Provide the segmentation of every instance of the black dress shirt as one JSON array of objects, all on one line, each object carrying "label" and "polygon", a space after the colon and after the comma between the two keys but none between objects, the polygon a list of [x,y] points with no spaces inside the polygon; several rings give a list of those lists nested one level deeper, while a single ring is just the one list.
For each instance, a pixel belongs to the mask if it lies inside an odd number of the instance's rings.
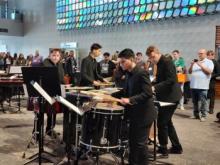
[{"label": "black dress shirt", "polygon": [[156,95],[158,101],[171,102],[178,102],[182,96],[180,86],[177,81],[176,69],[175,66],[171,60],[162,55],[158,63],[157,64],[157,68],[156,81],[154,86]]},{"label": "black dress shirt", "polygon": [[128,97],[130,100],[131,105],[126,106],[128,117],[132,123],[136,125],[141,126],[147,125],[153,122],[153,120],[157,117],[156,112],[153,101],[151,85],[148,73],[143,69],[136,66],[131,72],[126,74],[126,79],[125,88],[117,93],[111,94],[115,97],[119,98],[124,97]]},{"label": "black dress shirt", "polygon": [[64,84],[64,69],[62,63],[60,63],[60,62],[55,65],[55,64],[48,58],[44,60],[43,65],[43,66],[48,67],[57,67],[58,68],[58,72],[59,80],[61,84]]},{"label": "black dress shirt", "polygon": [[97,67],[97,63],[96,59],[92,58],[92,56],[90,55],[88,56],[82,60],[81,69],[81,80],[80,85],[83,86],[91,86],[93,85],[93,81],[97,81],[98,80],[103,81],[103,77],[102,77],[98,74]]}]

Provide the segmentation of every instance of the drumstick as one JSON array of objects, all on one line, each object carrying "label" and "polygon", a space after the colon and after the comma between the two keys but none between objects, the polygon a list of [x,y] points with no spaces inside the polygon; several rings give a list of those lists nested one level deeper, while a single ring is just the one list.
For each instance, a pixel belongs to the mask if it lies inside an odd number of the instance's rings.
[{"label": "drumstick", "polygon": [[97,96],[103,99],[103,101],[115,102],[119,102],[120,104],[121,100],[116,98],[109,95],[98,93],[87,91],[80,91],[80,93],[92,96]]}]

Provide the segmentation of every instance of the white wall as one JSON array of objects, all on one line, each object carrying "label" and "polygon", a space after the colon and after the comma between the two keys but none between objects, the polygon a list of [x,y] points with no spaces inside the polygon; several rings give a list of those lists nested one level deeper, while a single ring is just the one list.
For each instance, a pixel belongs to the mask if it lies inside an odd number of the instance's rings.
[{"label": "white wall", "polygon": [[24,36],[23,40],[22,51],[26,54],[33,53],[35,49],[39,49],[42,55],[47,56],[50,47],[59,47],[61,42],[66,42],[75,41],[79,43],[80,53],[81,57],[87,55],[90,45],[94,42],[99,42],[103,47],[103,51],[109,51],[112,53],[116,50],[120,50],[124,48],[131,48],[135,51],[141,51],[144,53],[147,47],[151,44],[155,44],[160,48],[162,53],[168,53],[175,49],[179,49],[188,62],[196,56],[196,53],[199,48],[214,49],[215,47],[215,29],[216,25],[220,25],[220,14],[187,18],[182,18],[155,22],[151,22],[129,25],[123,25],[111,27],[102,27],[90,29],[75,30],[67,32],[60,32],[56,31],[55,4],[55,0],[20,0],[15,2],[19,9],[23,10],[25,15],[24,30]]}]

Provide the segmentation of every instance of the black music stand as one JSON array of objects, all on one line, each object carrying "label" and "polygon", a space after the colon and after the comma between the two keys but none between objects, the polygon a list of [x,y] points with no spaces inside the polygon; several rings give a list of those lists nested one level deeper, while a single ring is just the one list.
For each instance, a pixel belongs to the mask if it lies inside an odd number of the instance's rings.
[{"label": "black music stand", "polygon": [[22,70],[24,81],[25,85],[26,84],[29,97],[38,97],[40,105],[38,122],[39,134],[39,151],[37,155],[33,155],[34,159],[33,159],[26,163],[24,164],[28,164],[38,159],[39,163],[39,165],[41,165],[42,159],[44,159],[51,162],[50,158],[43,157],[42,153],[46,153],[51,155],[53,155],[43,150],[45,149],[43,148],[44,140],[43,142],[44,132],[44,119],[45,101],[41,94],[37,92],[37,91],[33,86],[31,83],[36,82],[52,97],[57,95],[61,95],[60,82],[59,84],[58,69],[55,67],[23,67]]}]

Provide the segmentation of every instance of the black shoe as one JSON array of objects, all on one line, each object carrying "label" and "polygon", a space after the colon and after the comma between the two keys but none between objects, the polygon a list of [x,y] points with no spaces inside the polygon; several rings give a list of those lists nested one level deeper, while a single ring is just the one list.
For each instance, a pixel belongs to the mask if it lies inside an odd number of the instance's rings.
[{"label": "black shoe", "polygon": [[214,112],[214,111],[210,109],[209,112],[209,114],[213,114]]},{"label": "black shoe", "polygon": [[158,157],[163,158],[168,158],[168,151],[166,147],[158,147],[157,153],[158,153],[162,154]]},{"label": "black shoe", "polygon": [[182,147],[172,147],[169,149],[169,153],[174,154],[182,154],[183,152]]}]

